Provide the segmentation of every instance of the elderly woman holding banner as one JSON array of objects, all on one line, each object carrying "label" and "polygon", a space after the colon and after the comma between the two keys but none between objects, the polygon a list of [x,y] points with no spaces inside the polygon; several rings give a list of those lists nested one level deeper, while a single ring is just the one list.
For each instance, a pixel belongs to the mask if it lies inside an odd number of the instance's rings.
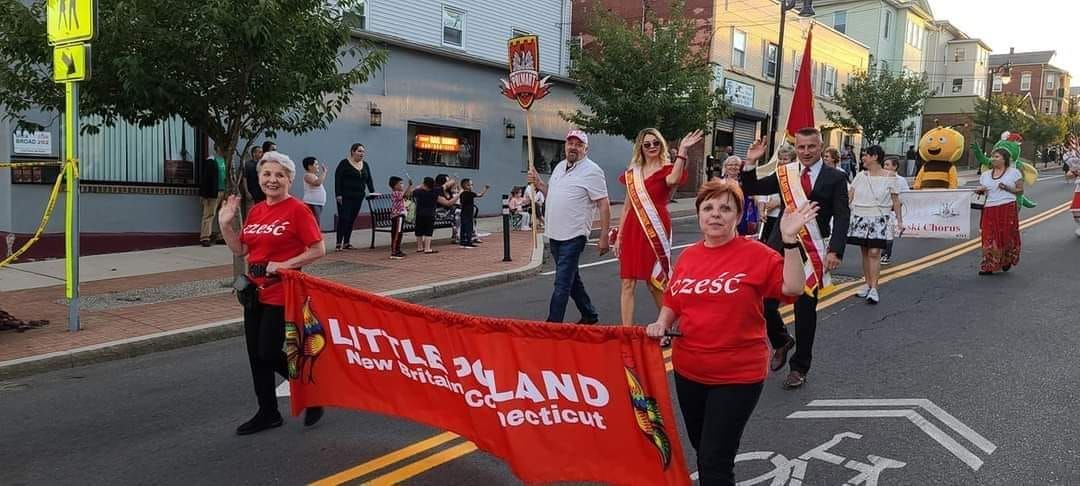
[{"label": "elderly woman holding banner", "polygon": [[612,230],[613,249],[620,262],[621,292],[621,319],[623,325],[632,325],[634,318],[634,294],[637,280],[647,281],[649,290],[659,308],[662,302],[662,293],[667,281],[671,263],[671,220],[667,207],[673,189],[686,180],[685,166],[688,149],[702,139],[702,130],[696,130],[683,137],[673,161],[669,159],[668,144],[656,128],[647,128],[640,131],[635,140],[633,156],[627,170],[618,178],[626,187],[626,201],[623,207],[619,228]]},{"label": "elderly woman holding banner", "polygon": [[814,219],[818,211],[817,203],[811,202],[796,210],[787,210],[778,224],[784,248],[783,256],[761,242],[738,236],[737,226],[745,209],[744,195],[735,180],[708,181],[700,190],[695,202],[699,225],[704,239],[684,251],[674,269],[657,321],[647,327],[648,336],[661,338],[677,320],[682,336],[674,341],[673,358],[676,389],[689,440],[696,451],[701,485],[734,485],[734,463],[743,430],[759,400],[768,371],[770,356],[763,305],[764,298],[791,301],[804,291],[805,276],[797,238],[805,223]]}]

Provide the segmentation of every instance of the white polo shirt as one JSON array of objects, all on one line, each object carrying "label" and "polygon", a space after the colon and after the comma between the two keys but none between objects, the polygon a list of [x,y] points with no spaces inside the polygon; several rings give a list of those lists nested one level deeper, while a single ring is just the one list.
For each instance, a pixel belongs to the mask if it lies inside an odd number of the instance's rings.
[{"label": "white polo shirt", "polygon": [[553,170],[548,183],[546,198],[546,218],[545,235],[550,239],[560,241],[570,240],[580,236],[588,237],[591,232],[597,209],[597,201],[608,197],[605,174],[599,166],[587,157],[575,163],[568,172],[566,160],[561,161]]}]

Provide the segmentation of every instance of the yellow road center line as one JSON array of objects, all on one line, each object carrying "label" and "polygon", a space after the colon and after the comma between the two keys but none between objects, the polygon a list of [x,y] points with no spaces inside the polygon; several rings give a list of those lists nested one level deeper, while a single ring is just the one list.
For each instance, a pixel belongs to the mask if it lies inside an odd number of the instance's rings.
[{"label": "yellow road center line", "polygon": [[311,483],[312,486],[336,486],[374,472],[457,438],[460,436],[451,432],[444,432],[369,461],[336,474]]},{"label": "yellow road center line", "polygon": [[465,442],[410,464],[390,472],[363,484],[371,486],[383,486],[399,484],[404,480],[421,474],[433,468],[468,454],[478,449],[475,444],[471,442]]},{"label": "yellow road center line", "polygon": [[[365,484],[376,485],[395,484],[475,451],[477,447],[471,442],[465,442],[458,445],[392,471]],[[952,260],[981,246],[981,238],[975,238],[889,269],[883,273],[878,283],[885,283],[917,272],[935,265]],[[374,467],[370,472],[436,446],[451,439],[444,440],[435,444],[424,445],[442,435],[451,434],[453,438],[457,436],[448,432],[420,442],[380,458],[373,460],[349,470],[357,470],[368,465]],[[839,285],[836,290],[819,303],[819,309],[826,308],[854,295],[858,290],[850,288],[864,281],[860,280]],[[1024,220],[1019,226],[1022,230],[1043,222],[1069,210],[1070,203],[1065,203]],[[358,474],[342,479],[332,480],[347,473],[343,472],[312,484],[339,484],[364,475]],[[665,349],[662,356],[666,359],[665,367],[668,372],[674,370],[670,358],[673,350]],[[790,305],[781,309],[788,315],[783,316],[785,324],[791,324],[795,318],[790,313]],[[389,462],[383,460],[407,450],[411,452]],[[374,464],[384,464],[377,467]]]}]

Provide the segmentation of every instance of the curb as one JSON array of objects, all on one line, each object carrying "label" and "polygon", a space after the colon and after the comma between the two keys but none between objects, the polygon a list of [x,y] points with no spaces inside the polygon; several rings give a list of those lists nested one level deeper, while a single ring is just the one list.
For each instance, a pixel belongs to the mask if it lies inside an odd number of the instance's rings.
[{"label": "curb", "polygon": [[[242,319],[229,319],[197,326],[141,336],[63,351],[0,362],[0,381],[56,370],[67,369],[165,351],[241,336],[243,332]],[[539,272],[545,255],[542,237],[534,248],[529,263],[521,268],[440,282],[432,284],[378,293],[379,295],[415,303],[421,301],[520,280]]]}]

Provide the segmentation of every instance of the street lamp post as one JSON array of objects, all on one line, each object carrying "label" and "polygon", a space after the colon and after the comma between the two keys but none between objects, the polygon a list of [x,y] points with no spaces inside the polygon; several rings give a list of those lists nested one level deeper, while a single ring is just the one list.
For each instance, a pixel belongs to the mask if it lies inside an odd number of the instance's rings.
[{"label": "street lamp post", "polygon": [[[770,123],[769,152],[770,156],[775,153],[776,135],[778,129],[778,125],[780,105],[780,88],[782,76],[786,18],[786,12],[795,8],[795,6],[798,0],[780,0],[780,22],[776,64],[776,70],[774,82],[774,93],[772,105],[772,114]],[[815,13],[812,4],[814,0],[802,0],[802,6],[797,14],[801,17],[808,18],[814,17]],[[798,80],[793,80],[793,84],[797,81]]]},{"label": "street lamp post", "polygon": [[992,122],[992,111],[993,79],[995,75],[1000,75],[1003,91],[1005,86],[1011,81],[1011,61],[1007,61],[1000,66],[990,68],[988,71],[988,80],[986,108],[986,125],[984,131],[982,143],[982,149],[985,154],[987,145],[989,139]]}]

